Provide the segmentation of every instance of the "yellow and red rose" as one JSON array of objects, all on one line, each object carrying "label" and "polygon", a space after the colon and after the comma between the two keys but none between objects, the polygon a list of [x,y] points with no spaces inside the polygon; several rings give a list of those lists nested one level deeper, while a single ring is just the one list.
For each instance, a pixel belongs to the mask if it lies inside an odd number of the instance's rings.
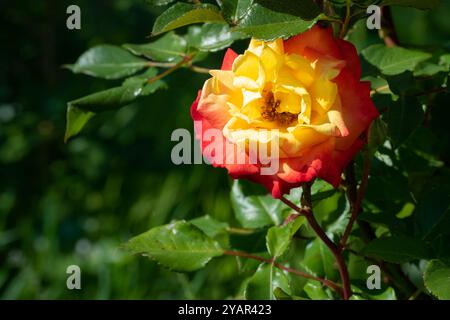
[{"label": "yellow and red rose", "polygon": [[[362,134],[366,132],[370,124],[379,114],[371,101],[369,83],[360,81],[361,70],[358,56],[353,45],[346,41],[334,38],[331,29],[316,26],[308,31],[284,41],[280,39],[273,42],[251,41],[249,47],[241,56],[230,49],[226,52],[221,70],[210,71],[212,78],[207,80],[191,108],[192,117],[202,128],[196,128],[196,138],[200,140],[203,153],[211,141],[203,135],[209,129],[220,130],[224,145],[231,144],[238,148],[222,150],[217,161],[217,154],[210,159],[213,166],[226,168],[232,177],[248,179],[264,185],[277,199],[292,189],[319,176],[335,186],[339,185],[343,169],[365,143]],[[279,168],[276,173],[269,175],[261,174],[262,164],[248,161],[244,164],[235,161],[238,156],[249,157],[248,141],[266,145],[277,138]],[[274,132],[263,141],[257,132],[262,129]]]}]

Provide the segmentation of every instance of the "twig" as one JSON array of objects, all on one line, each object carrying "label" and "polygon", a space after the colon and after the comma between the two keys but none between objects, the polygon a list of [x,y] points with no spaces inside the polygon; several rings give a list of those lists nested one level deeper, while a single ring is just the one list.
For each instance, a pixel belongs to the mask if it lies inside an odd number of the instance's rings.
[{"label": "twig", "polygon": [[160,74],[148,79],[147,81],[148,83],[152,83],[159,80],[172,73],[178,69],[185,64],[191,61],[192,57],[190,56],[185,56],[182,60]]},{"label": "twig", "polygon": [[351,4],[351,0],[346,0],[346,15],[343,23],[340,30],[340,36],[341,40],[345,35],[347,31],[350,20],[351,14],[351,8],[350,10]]},{"label": "twig", "polygon": [[279,199],[291,208],[296,211],[301,215],[305,216],[309,224],[314,231],[317,235],[325,244],[330,250],[335,258],[339,271],[343,285],[342,296],[345,300],[349,299],[351,294],[350,281],[347,268],[344,260],[342,255],[340,251],[336,245],[326,234],[318,223],[313,214],[311,209],[310,184],[304,187],[303,195],[306,195],[304,199],[308,204],[309,206],[301,208],[297,206],[294,203],[283,197]]},{"label": "twig", "polygon": [[197,66],[190,63],[193,57],[189,57],[189,62],[184,60],[188,57],[184,57],[183,60],[179,62],[179,63],[163,62],[149,61],[146,63],[148,67],[156,67],[172,69],[173,68],[178,69],[176,68],[180,67],[185,64],[187,65],[185,66],[195,72],[200,73],[209,74],[209,73],[211,69]]},{"label": "twig", "polygon": [[341,252],[345,247],[351,232],[354,224],[360,211],[362,202],[368,182],[368,178],[371,165],[371,159],[368,150],[365,150],[364,155],[364,160],[363,175],[362,175],[360,187],[359,187],[355,202],[352,205],[351,216],[340,242],[339,249]]},{"label": "twig", "polygon": [[254,229],[249,229],[239,228],[229,227],[225,230],[229,233],[234,234],[247,235],[252,234],[256,232],[258,232]]},{"label": "twig", "polygon": [[242,257],[259,261],[271,264],[277,268],[283,270],[301,277],[317,281],[330,288],[334,290],[342,296],[342,288],[337,284],[332,281],[315,276],[302,271],[287,267],[272,260],[268,259],[258,256],[243,252],[230,250],[225,250],[223,254],[234,256]]},{"label": "twig", "polygon": [[378,93],[383,90],[389,89],[389,85],[385,85],[381,86],[370,91],[370,94],[371,96],[377,93]]},{"label": "twig", "polygon": [[383,39],[387,47],[393,47],[397,45],[399,43],[392,17],[391,13],[390,8],[389,6],[386,6],[382,8],[382,18],[383,16],[382,25],[382,29],[380,30],[381,36]]}]

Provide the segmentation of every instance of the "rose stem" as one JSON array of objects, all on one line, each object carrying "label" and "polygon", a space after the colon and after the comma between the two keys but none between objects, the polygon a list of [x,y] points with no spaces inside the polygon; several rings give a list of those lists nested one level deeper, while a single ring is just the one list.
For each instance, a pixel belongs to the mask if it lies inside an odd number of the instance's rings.
[{"label": "rose stem", "polygon": [[302,271],[287,267],[272,260],[268,259],[258,256],[243,252],[230,250],[225,250],[223,254],[234,256],[242,257],[259,261],[271,264],[277,268],[283,270],[301,277],[317,281],[334,290],[342,296],[343,295],[342,288],[337,284],[332,281],[325,279],[306,273]]},{"label": "rose stem", "polygon": [[[364,153],[364,157],[363,172],[360,185],[355,199],[349,199],[352,204],[351,215],[340,242],[338,249],[343,252],[353,227],[361,208],[361,204],[367,187],[369,174],[371,165],[370,155],[367,148]],[[357,188],[353,181],[353,188]]]},{"label": "rose stem", "polygon": [[343,285],[343,290],[342,295],[345,300],[349,299],[351,294],[350,283],[348,272],[346,265],[341,252],[334,242],[329,238],[318,223],[313,214],[311,207],[310,187],[309,185],[306,187],[304,186],[305,201],[308,205],[301,208],[297,206],[293,203],[284,197],[279,198],[281,201],[301,215],[305,216],[309,224],[318,236],[330,250],[335,258],[336,262],[338,266],[340,275]]}]

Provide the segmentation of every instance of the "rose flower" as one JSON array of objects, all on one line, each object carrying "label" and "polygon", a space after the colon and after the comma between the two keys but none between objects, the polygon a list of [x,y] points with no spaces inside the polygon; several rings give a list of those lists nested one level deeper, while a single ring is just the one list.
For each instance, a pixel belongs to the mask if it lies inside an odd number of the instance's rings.
[{"label": "rose flower", "polygon": [[[195,124],[196,138],[200,140],[203,154],[214,167],[225,167],[232,178],[247,179],[264,185],[275,199],[295,188],[318,177],[337,187],[340,183],[342,171],[365,143],[364,135],[372,121],[379,115],[370,98],[370,83],[360,81],[361,70],[358,56],[355,47],[347,41],[333,38],[332,28],[322,28],[317,25],[308,31],[284,41],[280,39],[272,42],[265,42],[252,39],[248,49],[240,56],[230,49],[226,52],[221,70],[212,70],[210,79],[206,81],[191,109],[191,114]],[[261,157],[250,150],[252,143],[271,149],[270,155],[271,161],[277,161],[276,171],[268,174],[263,173],[264,165]],[[211,148],[214,139],[220,139],[221,147]],[[208,135],[208,129],[220,134],[213,139]],[[265,131],[265,136],[259,133]]]}]

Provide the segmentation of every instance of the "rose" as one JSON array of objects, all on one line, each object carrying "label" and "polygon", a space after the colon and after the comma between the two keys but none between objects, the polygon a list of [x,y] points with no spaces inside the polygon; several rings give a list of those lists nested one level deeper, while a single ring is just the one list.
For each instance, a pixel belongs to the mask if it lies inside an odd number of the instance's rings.
[{"label": "rose", "polygon": [[[361,69],[355,47],[347,41],[333,38],[332,29],[316,25],[308,31],[284,41],[280,39],[267,43],[252,39],[248,49],[240,56],[230,49],[226,52],[221,70],[210,71],[212,78],[207,80],[191,108],[191,114],[196,124],[196,138],[200,140],[203,154],[214,166],[226,168],[231,177],[248,179],[263,185],[278,199],[292,188],[319,177],[336,186],[340,185],[342,171],[364,144],[367,129],[378,113],[370,98],[370,83],[360,81]],[[260,157],[252,163],[249,147],[252,142],[262,146],[277,146],[276,159],[278,163],[277,171],[269,175],[262,174],[263,165]],[[214,151],[207,147],[213,142],[204,133],[211,129],[216,130],[223,145],[231,145],[236,148],[219,147]],[[264,128],[271,133],[263,139],[257,132]],[[236,162],[239,157],[247,159],[246,163]]]}]

